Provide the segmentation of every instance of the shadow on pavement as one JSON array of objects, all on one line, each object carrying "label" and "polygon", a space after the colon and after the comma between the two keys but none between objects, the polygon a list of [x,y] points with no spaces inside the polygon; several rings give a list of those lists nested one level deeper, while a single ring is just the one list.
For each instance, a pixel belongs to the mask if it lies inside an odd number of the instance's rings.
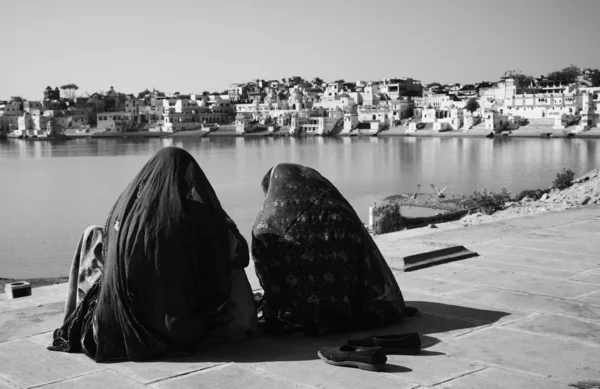
[{"label": "shadow on pavement", "polygon": [[[297,336],[293,335],[277,336],[265,334],[257,338],[242,342],[222,344],[208,344],[194,352],[187,355],[172,356],[165,359],[165,362],[209,362],[222,361],[242,363],[254,363],[278,361],[301,361],[318,359],[317,352],[319,348],[343,345],[347,339],[354,339],[372,335],[394,334],[408,332],[417,332],[421,335],[422,347],[426,348],[442,341],[434,335],[469,329],[490,324],[510,314],[509,313],[497,311],[479,309],[425,301],[409,301],[406,306],[414,306],[420,309],[420,316],[406,319],[392,326],[366,331],[333,334],[321,337],[316,337],[307,335]],[[416,356],[428,356],[443,355],[443,353],[425,350]],[[408,371],[402,366],[403,372]]]}]

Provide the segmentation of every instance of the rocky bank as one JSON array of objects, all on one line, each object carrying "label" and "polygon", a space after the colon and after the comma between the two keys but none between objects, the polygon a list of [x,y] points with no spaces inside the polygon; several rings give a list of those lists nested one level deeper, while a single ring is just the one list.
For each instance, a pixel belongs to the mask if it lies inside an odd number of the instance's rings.
[{"label": "rocky bank", "polygon": [[439,224],[435,226],[441,229],[447,229],[465,227],[489,222],[502,220],[551,211],[559,211],[571,208],[583,206],[591,204],[600,204],[600,169],[595,169],[582,176],[575,179],[572,186],[563,190],[552,189],[549,193],[544,194],[539,200],[533,200],[527,197],[518,202],[510,202],[505,204],[505,209],[496,212],[490,215],[479,213],[474,213],[466,216],[457,221]]}]

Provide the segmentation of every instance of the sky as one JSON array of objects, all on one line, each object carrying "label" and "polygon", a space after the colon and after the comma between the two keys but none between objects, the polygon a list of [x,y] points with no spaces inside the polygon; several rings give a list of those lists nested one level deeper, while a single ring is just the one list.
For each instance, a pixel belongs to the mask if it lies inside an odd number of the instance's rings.
[{"label": "sky", "polygon": [[149,87],[166,92],[195,93],[226,90],[231,83],[296,76],[308,79],[319,77],[327,81],[342,79],[352,81],[399,77],[409,77],[424,82],[463,83],[498,80],[507,70],[520,69],[523,73],[538,76],[574,64],[583,68],[600,68],[600,0],[324,0],[210,0],[103,0],[39,0],[15,1],[1,0],[0,5],[0,99],[20,96],[32,100],[40,100],[45,87],[76,83],[80,94],[109,90],[111,85],[119,92],[136,94]]}]

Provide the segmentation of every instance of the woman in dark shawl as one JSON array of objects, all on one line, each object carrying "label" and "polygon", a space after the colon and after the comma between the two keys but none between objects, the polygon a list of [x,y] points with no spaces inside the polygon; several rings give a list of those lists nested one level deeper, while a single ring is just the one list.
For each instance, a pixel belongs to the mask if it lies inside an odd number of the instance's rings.
[{"label": "woman in dark shawl", "polygon": [[395,323],[407,314],[402,295],[390,269],[361,221],[351,206],[334,185],[315,170],[301,165],[284,163],[277,165],[269,171],[263,180],[263,187],[266,197],[262,208],[253,227],[252,242],[252,253],[257,274],[264,291],[261,320],[269,331],[301,331],[318,334],[330,331],[364,329]]},{"label": "woman in dark shawl", "polygon": [[[71,281],[63,326],[55,332],[54,344],[49,349],[72,352],[82,351],[98,362],[118,359],[141,360],[174,350],[188,349],[215,332],[226,335],[230,331],[245,329],[245,335],[251,336],[255,329],[256,319],[251,291],[243,269],[248,265],[249,255],[247,243],[222,207],[210,183],[192,156],[182,149],[168,147],[161,150],[149,160],[120,196],[109,215],[104,230],[91,229],[103,237],[101,245],[94,239],[88,239],[90,229],[86,230],[72,266],[71,278],[79,276],[79,292],[75,292],[77,282]],[[81,269],[92,251],[101,256],[101,276],[90,288],[83,282],[88,274],[98,274],[87,269]],[[86,249],[88,242],[96,242],[93,250]],[[80,302],[74,302],[77,293],[84,295]],[[240,309],[243,317],[240,322]]]}]

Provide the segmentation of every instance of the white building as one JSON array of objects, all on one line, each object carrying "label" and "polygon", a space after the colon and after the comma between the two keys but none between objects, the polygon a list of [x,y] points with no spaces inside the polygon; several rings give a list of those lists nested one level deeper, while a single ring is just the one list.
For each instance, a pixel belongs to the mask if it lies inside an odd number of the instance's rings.
[{"label": "white building", "polygon": [[97,113],[97,127],[108,131],[125,132],[133,124],[132,119],[132,114],[128,112],[106,112],[102,113]]}]

